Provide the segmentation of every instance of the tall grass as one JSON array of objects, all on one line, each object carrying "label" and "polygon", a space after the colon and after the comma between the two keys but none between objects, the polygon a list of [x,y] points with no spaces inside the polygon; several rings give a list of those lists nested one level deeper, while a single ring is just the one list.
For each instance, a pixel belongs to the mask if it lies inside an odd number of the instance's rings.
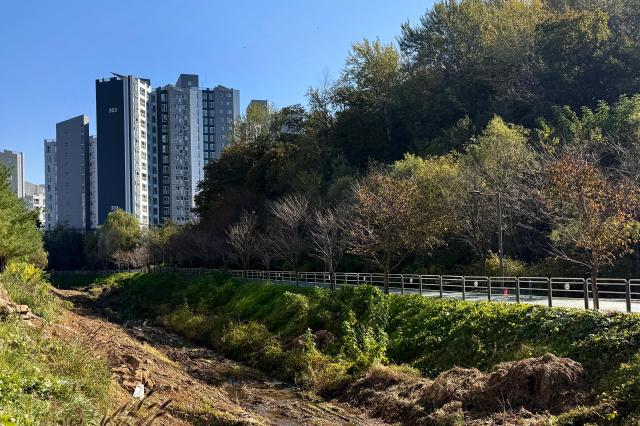
[{"label": "tall grass", "polygon": [[[70,424],[96,424],[109,406],[110,372],[105,363],[98,359],[81,346],[56,339],[44,331],[44,326],[28,325],[14,315],[2,315],[0,319],[0,424],[37,425]],[[54,320],[63,310],[62,302],[53,295],[45,273],[40,269],[25,262],[11,262],[0,276],[0,286],[4,288],[15,303],[28,305],[33,313],[48,321]]]},{"label": "tall grass", "polygon": [[19,319],[8,317],[0,321],[0,424],[11,419],[17,424],[38,424],[45,425],[65,423],[70,424],[85,424],[95,422],[106,409],[109,401],[110,372],[105,364],[80,347],[75,345],[58,341],[44,335],[41,330],[25,325]]}]

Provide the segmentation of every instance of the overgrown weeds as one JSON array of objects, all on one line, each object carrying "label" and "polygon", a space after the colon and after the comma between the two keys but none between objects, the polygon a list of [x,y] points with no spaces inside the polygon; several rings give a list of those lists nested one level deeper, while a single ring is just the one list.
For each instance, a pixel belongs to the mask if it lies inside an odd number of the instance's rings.
[{"label": "overgrown weeds", "polygon": [[0,419],[18,424],[52,424],[65,423],[82,424],[95,422],[100,413],[105,411],[109,403],[110,373],[105,364],[93,356],[80,346],[55,340],[44,335],[42,330],[24,324],[19,318],[8,317],[0,321]]},{"label": "overgrown weeds", "polygon": [[[166,274],[121,274],[102,279],[99,284],[117,288],[116,292],[106,292],[103,301],[123,317],[155,317],[168,328],[281,378],[328,396],[339,395],[376,365],[387,362],[410,365],[426,377],[434,377],[456,366],[490,371],[500,363],[542,356],[548,352],[577,361],[584,366],[592,395],[599,403],[614,407],[606,421],[621,421],[638,415],[638,389],[636,377],[640,367],[640,317],[636,315],[613,314],[567,309],[551,309],[540,306],[452,301],[413,296],[383,295],[378,289],[367,286],[341,288],[335,292],[325,289],[254,283],[234,280],[216,274],[196,276]],[[452,407],[429,407],[454,417],[458,415]]]}]

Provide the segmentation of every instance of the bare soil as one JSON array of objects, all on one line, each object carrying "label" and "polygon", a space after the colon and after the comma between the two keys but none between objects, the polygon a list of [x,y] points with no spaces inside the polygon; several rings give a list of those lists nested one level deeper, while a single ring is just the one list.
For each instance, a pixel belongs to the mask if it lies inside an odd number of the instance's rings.
[{"label": "bare soil", "polygon": [[206,348],[194,346],[178,336],[142,321],[117,324],[109,321],[95,306],[90,294],[84,291],[55,289],[55,293],[61,298],[72,302],[74,306],[52,329],[51,333],[61,338],[78,341],[107,362],[111,368],[117,404],[131,403],[133,390],[140,382],[153,391],[153,396],[159,405],[170,400],[166,415],[154,421],[156,425],[263,424],[294,425],[338,425],[343,424],[372,425],[385,424],[380,420],[370,418],[362,409],[354,408],[349,404],[335,401],[325,401],[308,395],[288,385],[271,380],[259,371],[225,358]]}]

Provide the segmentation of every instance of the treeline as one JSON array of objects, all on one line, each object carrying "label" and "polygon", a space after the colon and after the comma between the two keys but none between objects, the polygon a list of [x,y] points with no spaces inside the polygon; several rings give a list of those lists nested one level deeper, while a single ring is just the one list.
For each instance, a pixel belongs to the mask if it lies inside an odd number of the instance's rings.
[{"label": "treeline", "polygon": [[[504,233],[505,274],[598,274],[603,271],[630,276],[638,273],[634,250],[637,237],[637,194],[640,124],[640,54],[640,10],[629,0],[463,1],[436,3],[415,25],[403,24],[396,45],[367,40],[355,43],[338,80],[308,90],[308,106],[253,108],[233,125],[229,135],[232,142],[219,161],[209,164],[197,198],[198,223],[178,229],[169,224],[162,228],[166,236],[153,254],[164,253],[164,260],[186,265],[229,265],[264,268],[434,271],[468,271],[498,274],[498,228]],[[329,260],[318,244],[322,239],[340,245]],[[93,259],[114,263],[107,251]],[[239,235],[248,227],[250,236]]]}]

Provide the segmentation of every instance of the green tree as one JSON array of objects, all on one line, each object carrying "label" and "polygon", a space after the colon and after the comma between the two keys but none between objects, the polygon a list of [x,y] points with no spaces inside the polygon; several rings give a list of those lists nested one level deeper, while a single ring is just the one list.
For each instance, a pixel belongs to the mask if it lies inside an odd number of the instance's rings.
[{"label": "green tree", "polygon": [[103,225],[96,231],[95,235],[87,238],[86,247],[87,256],[95,261],[105,265],[110,261],[112,256],[117,252],[121,253],[129,251],[142,243],[142,238],[143,234],[139,224],[134,215],[121,209],[117,209],[109,213]]},{"label": "green tree", "polygon": [[46,254],[43,248],[42,234],[37,228],[38,212],[29,210],[23,201],[18,198],[12,190],[9,180],[10,175],[9,170],[0,165],[0,272],[2,272],[10,260],[17,259],[24,259],[34,261],[40,264],[46,264]]}]

